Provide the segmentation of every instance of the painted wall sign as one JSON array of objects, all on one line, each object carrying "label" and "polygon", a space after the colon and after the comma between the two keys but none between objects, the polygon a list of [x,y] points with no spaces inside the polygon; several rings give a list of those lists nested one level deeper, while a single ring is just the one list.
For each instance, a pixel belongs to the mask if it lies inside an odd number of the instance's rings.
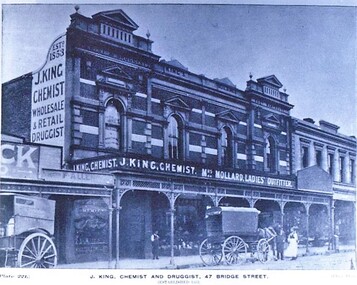
[{"label": "painted wall sign", "polygon": [[90,171],[113,170],[126,170],[139,171],[145,173],[149,172],[154,173],[165,173],[184,176],[191,176],[203,178],[222,180],[250,184],[272,187],[288,188],[291,189],[295,188],[295,181],[291,179],[283,179],[235,171],[215,170],[217,169],[204,168],[192,165],[168,162],[149,159],[145,159],[128,157],[121,157],[98,158],[81,163],[73,163],[73,170],[80,171]]},{"label": "painted wall sign", "polygon": [[110,174],[89,173],[87,172],[77,172],[65,170],[42,169],[41,174],[41,178],[47,181],[53,181],[68,182],[86,184],[91,184],[89,185],[98,184],[107,185],[108,187],[114,185],[114,177]]},{"label": "painted wall sign", "polygon": [[35,146],[17,144],[13,143],[2,143],[1,146],[0,175],[3,179],[4,177],[15,178],[36,179],[38,175],[39,157],[39,147]]},{"label": "painted wall sign", "polygon": [[73,207],[74,211],[73,219],[74,231],[74,235],[73,239],[74,243],[74,250],[77,260],[82,261],[89,260],[95,256],[97,258],[105,258],[108,253],[109,248],[108,244],[109,238],[108,239],[109,225],[109,213],[108,206],[103,199],[84,199],[82,200],[76,200]]},{"label": "painted wall sign", "polygon": [[57,146],[63,146],[65,133],[64,129],[65,105],[65,76],[66,42],[66,35],[62,35],[53,42],[49,50],[45,65],[37,71],[33,73],[32,86],[31,111],[31,142],[35,143],[39,143]]}]

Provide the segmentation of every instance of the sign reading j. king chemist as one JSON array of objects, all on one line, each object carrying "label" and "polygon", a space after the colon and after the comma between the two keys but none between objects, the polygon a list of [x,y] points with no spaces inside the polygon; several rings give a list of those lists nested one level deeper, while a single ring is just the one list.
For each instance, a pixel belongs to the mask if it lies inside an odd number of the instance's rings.
[{"label": "sign reading j. king chemist", "polygon": [[32,74],[33,77],[32,82],[31,115],[31,142],[36,143],[40,143],[57,146],[63,146],[64,142],[64,127],[65,123],[64,119],[65,115],[65,70],[66,48],[66,35],[64,34],[56,39],[51,45],[47,55],[46,61],[42,68]]}]

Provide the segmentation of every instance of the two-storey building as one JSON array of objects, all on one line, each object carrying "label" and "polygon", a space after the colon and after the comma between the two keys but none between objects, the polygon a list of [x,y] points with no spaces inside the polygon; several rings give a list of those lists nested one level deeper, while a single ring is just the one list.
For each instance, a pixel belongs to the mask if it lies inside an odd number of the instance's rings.
[{"label": "two-storey building", "polygon": [[[152,52],[152,41],[148,33],[145,38],[134,34],[138,26],[122,9],[97,13],[90,18],[75,12],[71,17],[71,22],[65,34],[57,38],[51,46],[44,66],[40,70],[3,84],[3,128],[5,132],[23,135],[30,142],[62,146],[65,167],[78,171],[100,171],[112,173],[115,177],[113,224],[113,252],[118,257],[149,257],[151,253],[150,236],[154,229],[159,231],[162,253],[172,254],[174,249],[181,250],[181,254],[197,252],[199,244],[206,236],[204,219],[207,206],[222,205],[254,207],[261,211],[259,226],[265,227],[278,223],[287,231],[293,226],[299,226],[301,235],[306,238],[316,234],[315,229],[321,219],[325,221],[318,233],[329,238],[333,232],[331,211],[335,208],[336,215],[340,191],[354,192],[351,170],[347,184],[337,182],[333,184],[326,167],[306,168],[298,167],[301,146],[310,139],[309,131],[322,147],[328,145],[342,151],[345,157],[344,166],[355,158],[356,140],[337,134],[333,144],[329,143],[330,132],[316,127],[304,127],[308,124],[290,117],[292,106],[281,82],[273,75],[253,80],[251,74],[245,90],[240,90],[227,78],[212,79],[192,72],[177,60],[164,60]],[[341,212],[355,205],[351,195],[349,204],[341,203]],[[23,111],[18,118],[12,111],[15,106]],[[297,136],[302,144],[297,146]]]}]

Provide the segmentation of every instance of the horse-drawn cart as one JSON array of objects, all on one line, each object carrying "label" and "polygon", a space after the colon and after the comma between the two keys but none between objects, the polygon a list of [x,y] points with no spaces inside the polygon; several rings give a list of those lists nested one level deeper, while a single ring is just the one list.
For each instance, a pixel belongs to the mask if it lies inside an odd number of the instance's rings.
[{"label": "horse-drawn cart", "polygon": [[223,261],[229,264],[238,264],[243,262],[249,257],[262,262],[267,262],[270,248],[269,243],[269,238],[261,236],[258,227],[258,215],[261,212],[254,208],[232,207],[213,207],[206,210],[206,222],[207,238],[201,243],[199,251],[201,259],[205,265],[217,265]]},{"label": "horse-drawn cart", "polygon": [[55,245],[51,237],[54,232],[55,201],[33,196],[28,196],[9,193],[0,193],[0,267],[19,267],[42,268],[52,268],[56,266],[57,262],[57,253]]}]

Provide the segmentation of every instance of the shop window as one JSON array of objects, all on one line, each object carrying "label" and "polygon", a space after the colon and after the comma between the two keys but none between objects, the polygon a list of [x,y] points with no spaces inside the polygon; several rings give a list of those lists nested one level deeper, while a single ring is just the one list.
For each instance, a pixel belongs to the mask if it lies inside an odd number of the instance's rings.
[{"label": "shop window", "polygon": [[121,106],[118,102],[114,100],[110,100],[107,105],[106,107],[105,114],[105,146],[107,148],[120,149],[121,145],[121,138],[122,134],[121,125],[121,116],[122,110]]},{"label": "shop window", "polygon": [[303,146],[301,149],[301,155],[302,163],[302,167],[304,168],[308,167],[308,148],[307,146]]},{"label": "shop window", "polygon": [[266,168],[268,172],[275,172],[276,170],[276,150],[274,138],[270,137],[266,139],[265,152]]},{"label": "shop window", "polygon": [[230,167],[232,166],[232,134],[229,128],[228,127],[224,127],[222,130],[221,135],[221,161],[223,166]]},{"label": "shop window", "polygon": [[182,143],[183,139],[182,132],[182,125],[181,123],[176,116],[170,116],[168,126],[168,154],[170,159],[181,159],[183,158],[182,153]]}]

